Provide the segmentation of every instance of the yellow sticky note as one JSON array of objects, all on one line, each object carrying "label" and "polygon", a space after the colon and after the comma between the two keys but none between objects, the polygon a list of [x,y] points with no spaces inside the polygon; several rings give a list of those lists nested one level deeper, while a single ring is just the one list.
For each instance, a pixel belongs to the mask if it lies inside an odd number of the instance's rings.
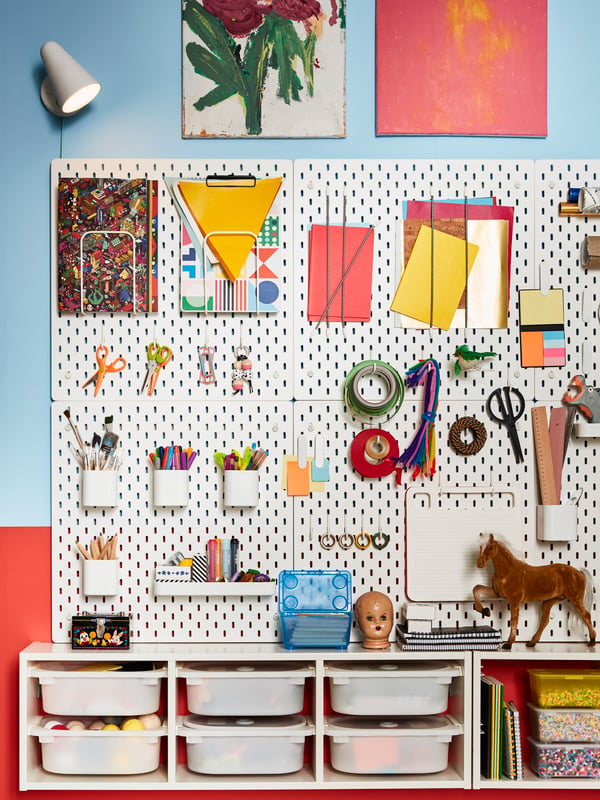
[{"label": "yellow sticky note", "polygon": [[[406,315],[429,325],[445,330],[449,329],[465,288],[467,277],[473,266],[479,247],[460,238],[437,230],[434,232],[432,249],[432,228],[422,224],[393,299],[390,310]],[[432,272],[433,274],[433,309],[432,304]]]}]

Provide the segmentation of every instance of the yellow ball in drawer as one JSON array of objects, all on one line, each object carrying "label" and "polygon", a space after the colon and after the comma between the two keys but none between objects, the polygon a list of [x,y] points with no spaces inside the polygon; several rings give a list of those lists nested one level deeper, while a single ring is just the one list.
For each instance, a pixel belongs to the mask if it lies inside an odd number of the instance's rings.
[{"label": "yellow ball in drawer", "polygon": [[124,720],[121,726],[121,730],[144,730],[144,726],[142,722],[137,718],[129,718]]}]

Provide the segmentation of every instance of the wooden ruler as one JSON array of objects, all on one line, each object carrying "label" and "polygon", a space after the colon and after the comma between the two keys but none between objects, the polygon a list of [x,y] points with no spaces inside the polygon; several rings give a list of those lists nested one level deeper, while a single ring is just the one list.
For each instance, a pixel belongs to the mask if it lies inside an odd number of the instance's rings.
[{"label": "wooden ruler", "polygon": [[542,505],[556,505],[560,502],[557,496],[550,434],[546,406],[534,406],[531,410],[533,433],[535,445],[538,476]]},{"label": "wooden ruler", "polygon": [[560,503],[562,486],[562,474],[564,459],[564,453],[567,410],[566,406],[561,406],[551,409],[550,414],[549,431],[551,444],[553,463],[553,469],[557,498],[557,502]]}]

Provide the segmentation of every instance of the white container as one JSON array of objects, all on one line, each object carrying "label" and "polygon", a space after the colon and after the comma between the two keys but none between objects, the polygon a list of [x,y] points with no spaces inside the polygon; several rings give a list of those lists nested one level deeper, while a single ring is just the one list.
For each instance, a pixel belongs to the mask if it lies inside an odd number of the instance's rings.
[{"label": "white container", "polygon": [[29,734],[38,738],[41,748],[43,769],[49,772],[61,774],[94,775],[116,775],[139,774],[155,771],[158,767],[160,760],[160,738],[166,734],[166,728],[144,731],[62,730],[32,727]]},{"label": "white container", "polygon": [[424,774],[440,772],[448,767],[449,746],[452,738],[462,732],[462,726],[450,715],[417,717],[403,717],[384,720],[365,717],[335,717],[326,719],[325,734],[330,737],[331,766],[340,772],[366,774]]},{"label": "white container", "polygon": [[588,708],[542,708],[531,703],[527,704],[530,714],[532,736],[541,743],[572,742],[593,742],[600,743],[600,709]]},{"label": "white container", "polygon": [[540,541],[573,541],[577,540],[577,507],[573,502],[561,505],[537,505],[536,522],[537,539]]},{"label": "white container", "polygon": [[257,470],[224,470],[224,507],[253,507],[258,505],[259,495],[259,474]]},{"label": "white container", "polygon": [[296,663],[266,664],[248,664],[191,664],[178,670],[178,676],[186,679],[188,709],[192,714],[227,716],[271,716],[296,714],[301,712],[304,704],[304,687],[306,678],[313,675],[313,669]]},{"label": "white container", "polygon": [[119,472],[116,470],[91,470],[87,469],[82,471],[82,497],[81,501],[84,508],[102,507],[107,508],[116,507],[118,504],[118,488]]},{"label": "white container", "polygon": [[187,470],[155,470],[153,473],[153,502],[155,507],[187,507],[189,499],[189,474]]},{"label": "white container", "polygon": [[449,689],[453,677],[463,675],[460,665],[423,662],[413,663],[384,662],[380,663],[351,663],[340,665],[330,663],[325,665],[325,673],[329,678],[332,711],[343,714],[382,715],[421,715],[442,713],[447,709]]},{"label": "white container", "polygon": [[119,590],[119,562],[115,559],[84,559],[82,565],[83,593],[87,596],[113,596],[117,594]]},{"label": "white container", "polygon": [[186,717],[182,728],[178,729],[178,733],[186,738],[188,768],[192,771],[205,774],[238,774],[243,775],[260,774],[271,775],[298,772],[303,766],[306,737],[314,734],[313,726],[302,716],[296,715],[287,717],[251,718]]},{"label": "white container", "polygon": [[167,676],[167,668],[133,671],[110,670],[111,662],[104,663],[48,662],[30,668],[29,676],[37,678],[41,687],[43,709],[46,714],[61,715],[108,715],[133,716],[157,712],[160,702],[161,680]]}]

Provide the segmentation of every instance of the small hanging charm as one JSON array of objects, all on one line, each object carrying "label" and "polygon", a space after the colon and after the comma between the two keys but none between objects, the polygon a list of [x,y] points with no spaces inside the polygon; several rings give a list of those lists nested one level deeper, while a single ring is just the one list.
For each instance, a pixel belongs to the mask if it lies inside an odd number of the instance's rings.
[{"label": "small hanging charm", "polygon": [[209,346],[208,339],[208,324],[207,326],[205,336],[205,341],[204,346],[199,346],[198,350],[199,356],[200,370],[199,383],[207,385],[216,383],[216,376],[214,368],[214,361],[215,347]]},{"label": "small hanging charm", "polygon": [[253,390],[252,383],[253,378],[252,367],[252,363],[249,358],[249,349],[242,345],[235,348],[235,358],[232,375],[232,386],[234,394],[243,394],[244,384],[247,384],[250,394]]}]

